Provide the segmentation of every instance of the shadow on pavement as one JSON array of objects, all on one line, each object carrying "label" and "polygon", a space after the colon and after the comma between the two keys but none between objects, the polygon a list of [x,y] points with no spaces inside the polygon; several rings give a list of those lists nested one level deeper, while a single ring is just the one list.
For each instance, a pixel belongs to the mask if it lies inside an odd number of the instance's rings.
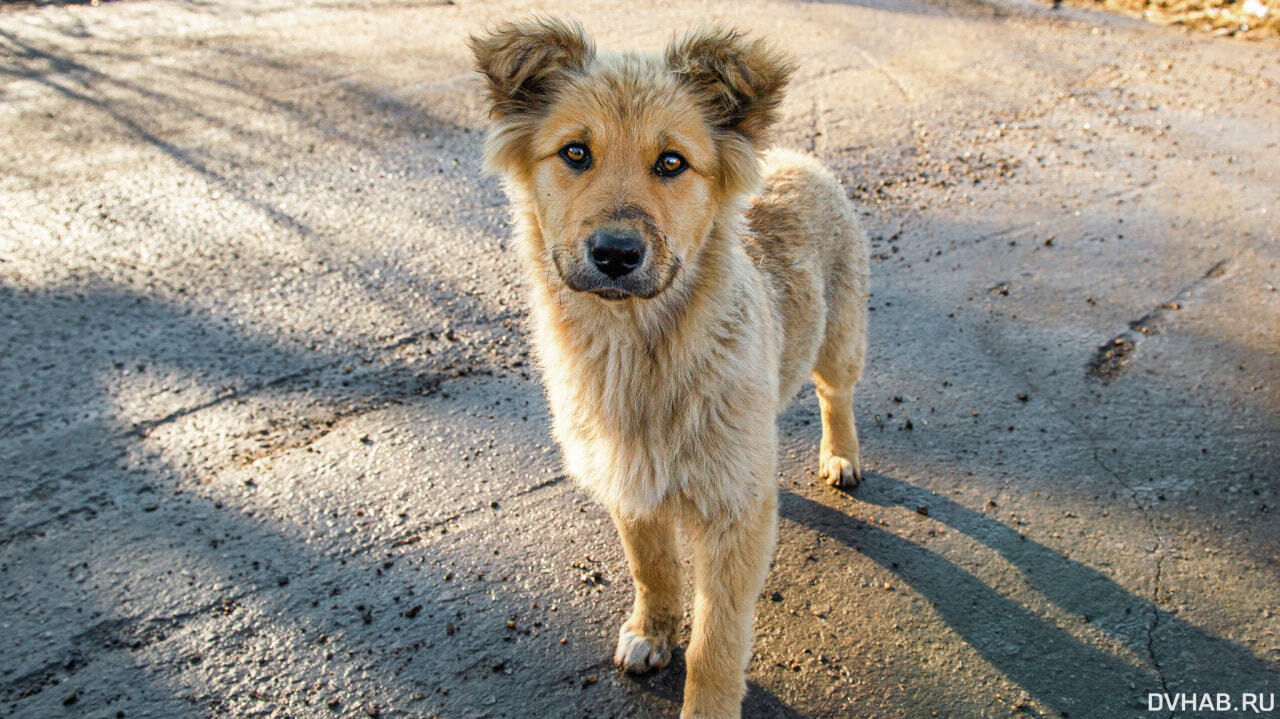
[{"label": "shadow on pavement", "polygon": [[[784,490],[780,498],[780,516],[831,537],[865,555],[905,581],[931,603],[946,624],[995,667],[1041,701],[1065,715],[1111,717],[1146,709],[1147,692],[1172,692],[1158,666],[1137,666],[1075,636],[930,550],[808,498]],[[1151,632],[1159,630],[1175,651],[1195,655],[1205,674],[1196,677],[1197,685],[1227,692],[1257,691],[1274,679],[1270,669],[1246,650],[1154,608],[1150,601],[1133,596],[1100,572],[1035,543],[1004,525],[936,494],[879,474],[870,473],[854,493],[855,499],[880,506],[927,507],[928,516],[992,548],[1018,568],[1028,583],[1065,611],[1116,639],[1141,656],[1150,657]]]},{"label": "shadow on pavement", "polygon": [[[540,557],[493,549],[488,534],[540,533],[540,525],[514,522],[471,490],[470,473],[434,480],[466,483],[436,503],[412,502],[395,531],[361,528],[382,512],[392,482],[350,471],[279,515],[264,496],[286,491],[300,479],[270,465],[284,456],[230,462],[218,451],[213,480],[202,476],[194,457],[211,449],[170,450],[153,436],[203,410],[238,406],[239,420],[225,427],[234,442],[253,441],[257,426],[273,412],[289,417],[300,408],[351,405],[358,413],[403,404],[436,403],[422,411],[451,415],[454,426],[475,435],[492,430],[463,411],[473,401],[428,368],[360,362],[364,347],[349,354],[295,350],[223,325],[211,316],[116,287],[35,293],[0,285],[6,322],[0,372],[33,379],[28,386],[7,388],[0,397],[23,420],[0,429],[7,479],[0,491],[0,555],[6,574],[5,612],[44,635],[21,633],[22,654],[5,663],[0,682],[0,702],[35,717],[59,702],[123,710],[130,716],[242,715],[250,709],[292,713],[300,708],[377,706],[384,716],[466,715],[483,710],[494,716],[544,715],[556,706],[599,707],[622,714],[634,700],[600,662],[604,640],[572,594],[582,590],[560,570],[531,587],[508,578],[528,572],[535,559],[566,567],[580,549],[567,545]],[[118,378],[177,375],[225,390],[211,401],[149,421],[131,422],[117,404]],[[526,510],[565,513],[582,500],[554,480],[503,495]],[[528,448],[546,429],[533,421],[521,435],[505,432],[493,451],[513,455]],[[282,671],[279,691],[253,690],[247,677],[265,662]],[[325,495],[362,482],[370,493],[355,505],[326,503]],[[326,516],[302,524],[287,515],[308,506]],[[612,592],[587,598],[593,611],[624,598]],[[596,532],[590,513],[564,534]],[[306,455],[306,447],[286,443],[271,450]],[[598,688],[580,681],[593,672],[601,676]],[[549,673],[544,653],[556,659]],[[373,450],[357,442],[354,453]]]}]

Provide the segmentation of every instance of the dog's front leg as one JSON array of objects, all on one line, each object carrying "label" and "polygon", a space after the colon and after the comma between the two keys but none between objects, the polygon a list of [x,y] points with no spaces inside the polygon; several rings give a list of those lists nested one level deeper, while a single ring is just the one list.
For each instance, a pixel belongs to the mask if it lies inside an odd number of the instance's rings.
[{"label": "dog's front leg", "polygon": [[745,673],[750,657],[755,604],[767,573],[776,538],[776,492],[772,485],[773,472],[768,472],[770,483],[760,490],[767,495],[757,499],[749,509],[736,517],[691,518],[686,525],[693,551],[695,600],[692,634],[687,655],[687,673],[681,718],[739,718],[745,689]]},{"label": "dog's front leg", "polygon": [[638,673],[663,667],[669,662],[682,616],[680,570],[677,552],[674,522],[668,511],[660,509],[651,516],[639,518],[629,518],[611,512],[621,538],[635,584],[635,598],[632,616],[621,626],[614,662],[628,671]]}]

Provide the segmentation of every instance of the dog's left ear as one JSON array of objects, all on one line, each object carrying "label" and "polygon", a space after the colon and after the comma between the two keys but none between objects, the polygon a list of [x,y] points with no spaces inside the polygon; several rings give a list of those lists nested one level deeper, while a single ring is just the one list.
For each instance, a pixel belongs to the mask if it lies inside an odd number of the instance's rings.
[{"label": "dog's left ear", "polygon": [[764,149],[768,131],[777,118],[777,109],[783,99],[785,87],[793,70],[792,62],[760,40],[747,38],[738,31],[708,28],[694,31],[671,45],[665,53],[668,68],[691,84],[717,127],[739,133],[757,150]]}]

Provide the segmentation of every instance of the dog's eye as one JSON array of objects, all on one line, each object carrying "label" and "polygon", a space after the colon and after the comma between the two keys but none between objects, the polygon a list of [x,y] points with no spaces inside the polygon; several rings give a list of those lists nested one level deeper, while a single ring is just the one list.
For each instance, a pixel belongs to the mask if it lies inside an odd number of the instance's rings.
[{"label": "dog's eye", "polygon": [[572,168],[576,170],[585,170],[591,165],[591,156],[589,150],[582,143],[571,143],[563,147],[559,152],[559,156]]},{"label": "dog's eye", "polygon": [[655,167],[655,172],[659,175],[665,177],[673,177],[679,174],[685,170],[687,166],[685,159],[678,153],[674,152],[664,152],[659,157]]}]

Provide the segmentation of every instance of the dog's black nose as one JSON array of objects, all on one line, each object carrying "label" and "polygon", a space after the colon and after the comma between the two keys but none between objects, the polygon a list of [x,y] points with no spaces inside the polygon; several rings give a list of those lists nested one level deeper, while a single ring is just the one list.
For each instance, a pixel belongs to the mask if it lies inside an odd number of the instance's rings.
[{"label": "dog's black nose", "polygon": [[618,233],[599,231],[591,235],[588,242],[588,252],[593,263],[602,273],[612,279],[624,276],[638,267],[642,262],[644,254],[644,245],[638,236],[630,233]]}]

